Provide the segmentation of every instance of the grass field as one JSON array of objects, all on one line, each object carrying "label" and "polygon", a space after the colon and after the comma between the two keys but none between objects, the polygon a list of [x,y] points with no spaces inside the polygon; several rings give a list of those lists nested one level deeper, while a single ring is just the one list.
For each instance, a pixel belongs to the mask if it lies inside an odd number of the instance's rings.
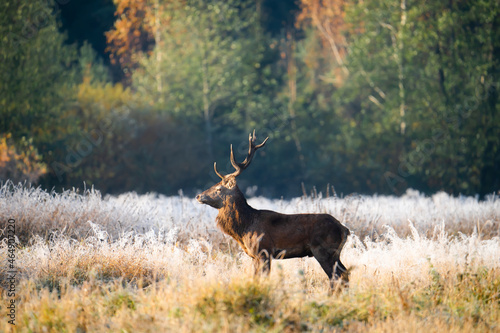
[{"label": "grass field", "polygon": [[[340,220],[353,232],[341,256],[342,261],[351,271],[349,288],[329,295],[327,277],[313,258],[282,260],[274,260],[270,277],[252,277],[252,263],[232,239],[222,234],[215,226],[216,210],[183,196],[169,197],[129,193],[114,197],[102,197],[97,191],[50,193],[34,188],[5,184],[0,189],[0,279],[3,287],[0,297],[0,332],[290,332],[303,331],[326,332],[500,332],[500,197],[492,195],[483,201],[468,197],[453,198],[441,192],[428,198],[412,190],[399,198],[386,196],[312,197],[289,200],[249,199],[250,206],[288,213],[327,212]],[[15,224],[16,248],[8,250],[8,223]],[[9,323],[8,307],[12,300],[15,305],[15,327]],[[10,285],[10,262],[15,264],[15,286]],[[15,290],[15,296],[9,295],[9,288]]]}]

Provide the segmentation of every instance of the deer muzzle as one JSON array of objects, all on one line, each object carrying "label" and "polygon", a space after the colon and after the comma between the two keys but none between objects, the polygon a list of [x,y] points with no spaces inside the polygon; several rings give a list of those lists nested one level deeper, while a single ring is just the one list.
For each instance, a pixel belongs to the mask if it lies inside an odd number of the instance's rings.
[{"label": "deer muzzle", "polygon": [[206,199],[204,195],[203,194],[199,194],[196,196],[196,200],[201,203],[205,203],[203,202],[207,200]]}]

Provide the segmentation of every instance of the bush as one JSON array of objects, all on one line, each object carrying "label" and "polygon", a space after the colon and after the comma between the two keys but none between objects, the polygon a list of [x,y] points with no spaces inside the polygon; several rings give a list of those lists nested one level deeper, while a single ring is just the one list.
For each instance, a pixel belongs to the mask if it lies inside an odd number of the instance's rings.
[{"label": "bush", "polygon": [[17,147],[12,141],[11,134],[0,135],[0,180],[10,180],[15,183],[22,182],[37,183],[40,177],[46,173],[47,169],[45,164],[41,162],[41,157],[38,153],[37,149],[32,145],[32,139],[28,140],[24,137],[22,138]]}]

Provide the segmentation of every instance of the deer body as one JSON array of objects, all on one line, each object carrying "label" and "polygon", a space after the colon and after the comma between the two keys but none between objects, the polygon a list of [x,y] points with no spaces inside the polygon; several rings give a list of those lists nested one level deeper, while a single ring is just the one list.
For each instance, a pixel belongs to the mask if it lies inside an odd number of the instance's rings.
[{"label": "deer body", "polygon": [[197,200],[202,203],[207,204],[219,210],[216,220],[219,228],[237,241],[240,246],[255,262],[257,271],[269,272],[272,258],[284,259],[306,257],[315,257],[331,281],[341,278],[346,282],[348,281],[348,274],[347,270],[340,260],[340,253],[350,233],[348,229],[332,216],[327,214],[284,214],[267,210],[258,210],[251,207],[238,187],[235,178],[242,170],[248,166],[255,151],[264,145],[267,139],[259,146],[254,146],[255,134],[249,138],[249,155],[242,164],[234,162],[234,156],[231,147],[231,162],[237,170],[235,173],[225,176],[220,175],[215,167],[216,173],[222,178],[221,182],[197,196]]}]

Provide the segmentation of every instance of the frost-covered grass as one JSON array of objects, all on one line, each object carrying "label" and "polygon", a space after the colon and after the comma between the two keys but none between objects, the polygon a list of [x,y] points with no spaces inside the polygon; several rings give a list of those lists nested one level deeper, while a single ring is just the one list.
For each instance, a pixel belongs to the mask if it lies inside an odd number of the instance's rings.
[{"label": "frost-covered grass", "polygon": [[[19,272],[16,290],[17,314],[16,331],[112,332],[117,331],[216,331],[242,332],[251,331],[371,331],[440,332],[500,331],[500,198],[494,195],[483,201],[468,197],[454,198],[442,193],[427,197],[411,191],[401,198],[380,196],[362,197],[298,198],[290,201],[253,198],[248,201],[254,208],[271,209],[286,213],[325,212],[335,216],[353,231],[341,257],[345,265],[351,267],[350,288],[329,296],[326,276],[313,258],[274,260],[269,278],[253,278],[251,261],[230,238],[223,235],[215,226],[216,210],[198,203],[192,198],[129,194],[102,198],[98,192],[90,190],[80,194],[70,191],[60,194],[8,184],[0,188],[0,230],[4,230],[7,219],[15,219],[20,244],[16,252],[16,263]],[[6,239],[0,243],[0,282],[8,278]],[[9,298],[3,290],[0,297],[1,312]],[[5,319],[0,321],[0,332],[12,328]]]},{"label": "frost-covered grass", "polygon": [[[19,240],[25,244],[34,234],[46,237],[57,231],[76,239],[85,238],[91,229],[89,221],[103,228],[112,239],[116,239],[125,233],[132,231],[143,233],[150,231],[178,229],[178,235],[182,240],[203,237],[212,239],[220,234],[214,222],[217,211],[190,198],[180,196],[168,197],[153,194],[141,195],[130,193],[102,198],[99,192],[91,189],[81,194],[74,191],[67,191],[61,194],[47,192],[40,189],[13,185],[9,183],[0,187],[0,216],[4,218],[0,223],[0,229],[6,224],[5,218],[16,218]],[[363,241],[367,235],[373,240],[384,234],[388,225],[403,237],[411,234],[410,222],[422,234],[432,238],[437,228],[442,229],[451,235],[470,234],[476,231],[482,240],[500,236],[500,196],[491,195],[483,201],[470,197],[455,198],[441,192],[429,197],[424,196],[415,191],[409,191],[403,197],[381,196],[358,196],[319,198],[298,198],[291,200],[272,200],[258,197],[249,199],[249,204],[255,208],[275,210],[284,213],[330,213],[351,229]]]}]

